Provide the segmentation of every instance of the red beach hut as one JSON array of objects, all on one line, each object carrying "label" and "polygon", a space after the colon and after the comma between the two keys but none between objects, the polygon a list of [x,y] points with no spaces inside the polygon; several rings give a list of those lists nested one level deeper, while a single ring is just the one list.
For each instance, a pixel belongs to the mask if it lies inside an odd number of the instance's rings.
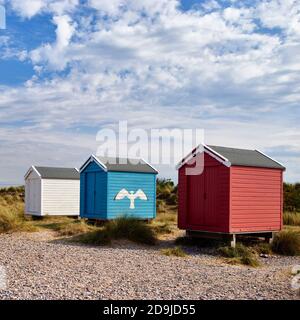
[{"label": "red beach hut", "polygon": [[[280,163],[258,150],[250,150],[215,146],[201,145],[196,148],[178,164],[178,192],[179,196],[178,223],[179,228],[187,231],[187,235],[209,237],[214,236],[227,237],[231,238],[231,245],[235,246],[236,234],[250,234],[272,239],[274,232],[280,231],[282,227],[283,187],[283,172],[286,168]],[[203,173],[194,175],[189,173],[187,169],[195,167],[195,160],[200,160],[200,156],[203,161]]]}]

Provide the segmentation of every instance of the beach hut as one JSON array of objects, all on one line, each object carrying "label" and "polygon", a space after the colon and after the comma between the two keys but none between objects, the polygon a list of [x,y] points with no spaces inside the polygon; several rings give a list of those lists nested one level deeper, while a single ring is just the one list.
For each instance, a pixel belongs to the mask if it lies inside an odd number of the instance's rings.
[{"label": "beach hut", "polygon": [[35,216],[79,216],[79,205],[80,183],[80,178],[78,169],[74,168],[62,168],[48,167],[32,166],[27,172],[25,176],[25,214]]},{"label": "beach hut", "polygon": [[[178,187],[179,199],[178,222],[179,228],[187,230],[187,235],[204,236],[229,236],[234,247],[236,234],[248,234],[257,235],[272,239],[273,233],[281,230],[282,226],[283,188],[283,173],[285,169],[283,165],[260,151],[214,146],[200,145],[181,161],[177,167],[178,171]],[[199,164],[204,159],[202,174],[190,174],[189,169],[194,167],[197,159]]]},{"label": "beach hut", "polygon": [[84,218],[102,220],[107,220],[126,215],[135,217],[144,220],[153,219],[156,215],[156,180],[157,170],[148,163],[141,159],[107,158],[92,155],[84,164],[80,170],[80,217]]}]

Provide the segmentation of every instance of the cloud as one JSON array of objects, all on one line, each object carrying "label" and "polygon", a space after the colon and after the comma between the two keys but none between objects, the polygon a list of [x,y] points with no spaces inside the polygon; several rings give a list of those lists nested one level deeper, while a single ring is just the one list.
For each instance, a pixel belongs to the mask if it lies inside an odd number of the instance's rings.
[{"label": "cloud", "polygon": [[24,0],[20,1],[16,0],[12,0],[11,3],[13,9],[19,14],[25,18],[30,18],[41,12],[40,11],[47,5],[47,1],[43,0]]},{"label": "cloud", "polygon": [[[298,1],[257,1],[249,5],[233,2],[225,8],[222,1],[208,1],[187,11],[182,11],[179,1],[171,0],[117,1],[88,1],[87,6],[79,6],[77,1],[42,1],[29,12],[26,8],[30,1],[12,3],[14,10],[23,17],[29,18],[47,12],[56,28],[56,40],[51,43],[44,43],[25,55],[36,71],[36,75],[20,88],[0,88],[0,122],[2,129],[0,136],[6,146],[15,144],[20,150],[25,150],[27,143],[31,145],[31,152],[26,153],[27,162],[43,162],[38,146],[40,141],[43,145],[42,152],[49,160],[53,151],[58,162],[66,161],[65,149],[76,163],[80,162],[81,154],[95,151],[95,138],[97,130],[107,126],[113,127],[119,120],[129,120],[129,126],[147,128],[160,127],[205,128],[208,143],[247,147],[257,147],[265,151],[281,150],[282,146],[298,155],[300,142],[299,129],[300,68],[299,7]],[[276,156],[291,169],[287,174],[288,180],[296,180],[300,173],[298,159],[289,152],[279,152]],[[7,40],[2,39],[3,46],[9,47]],[[0,155],[8,159],[4,148]],[[284,11],[289,18],[282,19]],[[17,147],[11,147],[12,153]]]},{"label": "cloud", "polygon": [[56,15],[62,15],[68,12],[72,12],[79,4],[79,0],[21,0],[23,1],[17,0],[10,0],[9,3],[14,11],[22,17],[29,19],[35,16],[44,12],[50,13],[54,13]]},{"label": "cloud", "polygon": [[278,0],[274,1],[264,1],[258,5],[257,9],[257,13],[260,20],[263,26],[270,28],[280,28],[289,36],[295,37],[299,37],[300,33],[300,24],[299,15],[300,5],[299,1],[295,0]]},{"label": "cloud", "polygon": [[66,67],[66,62],[64,58],[65,50],[68,46],[73,35],[75,31],[75,28],[70,17],[67,15],[53,17],[53,22],[56,26],[56,42],[53,44],[46,44],[39,48],[33,50],[30,54],[31,59],[34,64],[39,64],[46,61],[49,65],[50,69],[52,67],[58,70],[62,70]]}]

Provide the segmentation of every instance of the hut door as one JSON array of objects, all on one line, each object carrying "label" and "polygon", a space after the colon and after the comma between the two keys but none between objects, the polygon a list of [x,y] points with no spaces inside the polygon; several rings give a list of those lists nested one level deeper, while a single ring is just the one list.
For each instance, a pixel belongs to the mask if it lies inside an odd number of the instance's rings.
[{"label": "hut door", "polygon": [[90,215],[93,215],[95,212],[95,176],[96,176],[95,172],[89,172],[87,173],[86,174],[86,213]]},{"label": "hut door", "polygon": [[217,171],[218,171],[216,167],[206,167],[205,170],[205,175],[204,208],[204,225],[207,226],[215,226],[216,224],[216,218],[217,212],[216,213],[217,192],[218,187],[217,180]]},{"label": "hut door", "polygon": [[188,209],[188,223],[191,225],[203,225],[204,223],[204,196],[205,180],[205,176],[206,175],[203,174],[199,175],[191,175],[187,176],[188,190],[188,197],[187,201]]},{"label": "hut door", "polygon": [[100,194],[106,191],[102,189],[104,188],[101,188],[101,181],[102,176],[100,172],[96,172],[98,173],[95,173],[95,185],[94,200],[95,202],[94,207],[94,211],[96,215],[100,215],[101,213],[101,199],[104,197]]}]

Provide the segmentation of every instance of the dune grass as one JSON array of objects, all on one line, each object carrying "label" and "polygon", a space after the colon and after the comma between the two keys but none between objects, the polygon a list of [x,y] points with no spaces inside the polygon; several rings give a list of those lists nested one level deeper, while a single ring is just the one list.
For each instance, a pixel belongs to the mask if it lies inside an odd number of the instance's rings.
[{"label": "dune grass", "polygon": [[185,251],[180,247],[176,246],[178,247],[170,248],[166,248],[161,250],[161,253],[164,255],[169,256],[182,257],[186,257],[187,255]]},{"label": "dune grass", "polygon": [[276,235],[272,244],[272,251],[279,254],[283,255],[294,256],[300,255],[300,232],[288,230],[283,230],[285,231],[282,231]]},{"label": "dune grass", "polygon": [[15,188],[11,187],[11,188],[0,189],[0,233],[4,233],[20,231],[27,231],[27,232],[36,230],[34,226],[30,222],[25,219],[24,214],[23,188],[21,187]]},{"label": "dune grass", "polygon": [[235,248],[233,248],[228,246],[219,248],[218,250],[221,255],[226,258],[227,258],[229,263],[236,264],[241,264],[250,266],[254,267],[258,267],[259,266],[259,262],[257,258],[256,254],[252,249],[241,244],[237,244]]},{"label": "dune grass", "polygon": [[296,226],[300,226],[300,213],[298,212],[284,212],[283,217],[283,221],[284,225]]},{"label": "dune grass", "polygon": [[24,187],[11,187],[9,188],[4,188],[0,189],[0,233],[17,232],[21,231],[32,232],[43,230],[51,230],[55,231],[62,236],[70,236],[87,232],[93,229],[89,226],[83,221],[79,221],[75,219],[67,217],[49,217],[47,216],[39,219],[32,217],[24,217]]},{"label": "dune grass", "polygon": [[88,232],[95,229],[93,227],[89,225],[83,220],[78,220],[73,218],[67,217],[59,217],[61,216],[53,217],[48,217],[46,216],[42,218],[44,219],[37,220],[33,220],[32,223],[34,226],[40,230],[52,230],[56,232],[59,236],[72,236]]},{"label": "dune grass", "polygon": [[57,232],[58,235],[63,236],[72,236],[90,231],[94,229],[93,227],[88,225],[84,220],[78,220],[75,218],[70,217],[54,216],[45,216],[40,219],[33,219],[31,224],[39,230],[51,230]]},{"label": "dune grass", "polygon": [[177,212],[173,209],[175,208],[168,208],[170,209],[163,211],[165,212],[158,212],[157,215],[156,219],[152,220],[150,225],[154,230],[157,234],[168,234],[172,233],[176,228],[177,230]]},{"label": "dune grass", "polygon": [[255,244],[253,247],[254,250],[259,254],[271,255],[272,253],[272,249],[271,244],[263,242],[262,242]]},{"label": "dune grass", "polygon": [[101,245],[105,245],[110,244],[112,240],[125,239],[129,240],[136,243],[150,245],[155,245],[156,241],[156,235],[153,229],[150,225],[142,221],[138,220],[134,218],[124,216],[108,222],[101,228],[97,230],[84,234],[78,237],[74,240],[86,244]]},{"label": "dune grass", "polygon": [[160,209],[159,207],[161,204],[172,205],[177,205],[177,187],[172,180],[168,179],[159,179],[158,177],[157,182],[157,188],[156,192],[157,198],[157,203],[158,209]]}]

